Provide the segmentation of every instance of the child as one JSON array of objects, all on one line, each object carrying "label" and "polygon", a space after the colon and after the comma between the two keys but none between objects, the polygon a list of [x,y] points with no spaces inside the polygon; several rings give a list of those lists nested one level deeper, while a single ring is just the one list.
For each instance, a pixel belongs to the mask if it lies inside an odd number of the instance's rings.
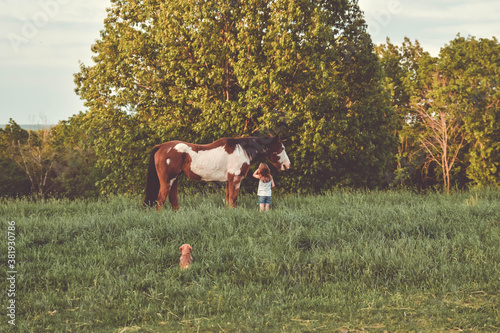
[{"label": "child", "polygon": [[257,194],[258,196],[258,200],[260,208],[260,211],[269,211],[270,206],[271,202],[271,194],[272,190],[271,189],[275,187],[275,185],[269,169],[268,165],[261,163],[256,171],[254,172],[253,176],[260,180]]}]

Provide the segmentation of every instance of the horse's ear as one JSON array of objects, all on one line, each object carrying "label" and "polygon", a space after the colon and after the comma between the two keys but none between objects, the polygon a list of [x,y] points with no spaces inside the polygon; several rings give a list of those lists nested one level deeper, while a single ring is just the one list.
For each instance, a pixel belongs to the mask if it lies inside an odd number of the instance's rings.
[{"label": "horse's ear", "polygon": [[281,141],[280,138],[279,134],[276,134],[273,139],[274,139],[275,142],[277,142]]}]

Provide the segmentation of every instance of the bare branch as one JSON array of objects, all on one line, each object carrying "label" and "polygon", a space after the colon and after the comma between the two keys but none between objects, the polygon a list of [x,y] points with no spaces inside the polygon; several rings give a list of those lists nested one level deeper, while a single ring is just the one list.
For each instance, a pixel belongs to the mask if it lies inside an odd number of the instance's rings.
[{"label": "bare branch", "polygon": [[[428,154],[428,156],[424,164],[424,169],[428,169],[432,162],[436,162],[441,168],[443,173],[443,186],[448,193],[450,189],[450,172],[457,159],[459,152],[465,145],[465,132],[461,128],[462,120],[459,113],[454,113],[452,109],[454,93],[450,93],[444,98],[433,98],[434,94],[433,86],[443,87],[447,86],[447,80],[437,72],[433,75],[434,79],[434,85],[425,89],[420,99],[413,103],[415,111],[426,131],[420,135],[419,141]],[[439,95],[442,92],[437,92],[438,97],[444,97]]]}]

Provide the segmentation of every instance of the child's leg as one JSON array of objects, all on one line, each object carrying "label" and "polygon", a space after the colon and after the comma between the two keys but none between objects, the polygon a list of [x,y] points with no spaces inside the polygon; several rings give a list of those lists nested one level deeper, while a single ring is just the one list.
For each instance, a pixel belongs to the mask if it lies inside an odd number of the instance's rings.
[{"label": "child's leg", "polygon": [[265,207],[265,202],[264,197],[260,196],[258,196],[258,200],[260,211],[262,211],[265,209],[264,205]]},{"label": "child's leg", "polygon": [[271,202],[271,197],[269,196],[270,197],[266,197],[265,206],[265,210],[268,211],[269,211]]},{"label": "child's leg", "polygon": [[266,204],[259,204],[260,208],[260,211],[264,211],[265,209]]}]

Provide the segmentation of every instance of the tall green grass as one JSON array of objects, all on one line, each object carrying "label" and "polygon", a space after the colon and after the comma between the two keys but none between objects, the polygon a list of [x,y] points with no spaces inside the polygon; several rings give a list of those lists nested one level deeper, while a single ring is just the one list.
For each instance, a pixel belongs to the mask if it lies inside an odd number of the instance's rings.
[{"label": "tall green grass", "polygon": [[[7,221],[15,221],[17,230],[17,331],[22,332],[168,332],[174,331],[291,332],[317,331],[423,332],[470,330],[483,332],[500,330],[500,192],[493,190],[446,195],[436,194],[418,195],[407,192],[334,192],[319,196],[282,195],[273,197],[273,209],[269,212],[260,214],[254,196],[241,196],[238,209],[226,209],[222,201],[224,194],[184,196],[180,198],[181,210],[175,213],[167,209],[160,212],[142,209],[138,198],[117,197],[93,201],[50,200],[38,202],[22,200],[4,200],[0,207],[3,231],[7,230]],[[188,271],[179,271],[179,245],[191,243],[195,261]],[[9,331],[7,316],[2,316],[0,330]],[[0,255],[0,267],[6,267],[6,255]],[[0,251],[7,253],[3,237]],[[2,278],[0,289],[6,290],[6,281]],[[2,309],[6,307],[6,298],[2,297]]]}]

